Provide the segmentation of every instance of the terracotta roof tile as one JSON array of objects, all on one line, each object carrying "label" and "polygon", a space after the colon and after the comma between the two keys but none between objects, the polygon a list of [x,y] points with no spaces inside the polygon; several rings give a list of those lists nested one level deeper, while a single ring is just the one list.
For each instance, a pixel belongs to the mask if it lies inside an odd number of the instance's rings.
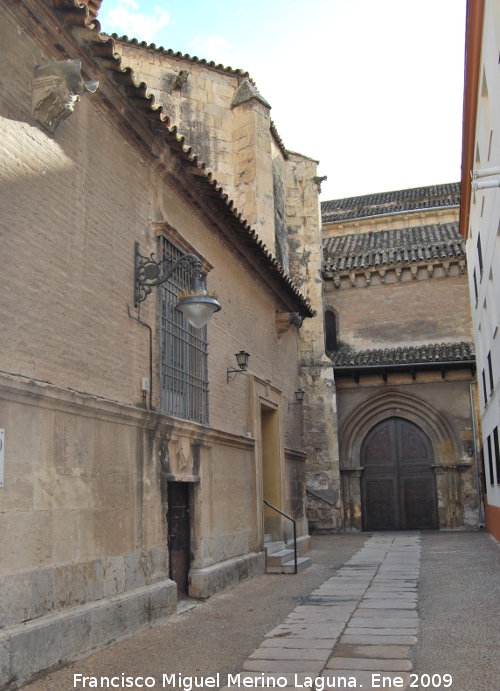
[{"label": "terracotta roof tile", "polygon": [[332,223],[380,215],[409,211],[423,210],[442,207],[459,206],[460,202],[460,182],[415,188],[326,201],[321,203],[322,220],[323,224]]},{"label": "terracotta roof tile", "polygon": [[465,241],[459,233],[458,222],[430,225],[411,228],[386,230],[333,237],[325,239],[323,244],[324,262],[323,270],[331,273],[404,263],[440,261],[458,257],[465,257]]},{"label": "terracotta roof tile", "polygon": [[328,354],[335,367],[374,367],[378,366],[435,363],[458,362],[475,362],[475,351],[473,342],[462,342],[455,343],[440,343],[417,346],[410,346],[361,350],[356,350],[348,346],[344,346],[338,352]]}]

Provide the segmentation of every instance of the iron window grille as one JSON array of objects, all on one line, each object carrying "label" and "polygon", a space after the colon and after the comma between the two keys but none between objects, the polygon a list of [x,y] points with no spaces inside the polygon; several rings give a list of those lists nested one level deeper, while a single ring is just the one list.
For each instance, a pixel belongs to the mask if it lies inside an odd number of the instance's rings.
[{"label": "iron window grille", "polygon": [[[197,329],[190,325],[181,312],[175,309],[178,294],[191,288],[190,270],[178,268],[161,288],[161,412],[185,419],[205,424],[209,423],[208,392],[208,362],[207,326]],[[165,238],[161,237],[161,256],[163,260],[176,261],[184,254]]]}]

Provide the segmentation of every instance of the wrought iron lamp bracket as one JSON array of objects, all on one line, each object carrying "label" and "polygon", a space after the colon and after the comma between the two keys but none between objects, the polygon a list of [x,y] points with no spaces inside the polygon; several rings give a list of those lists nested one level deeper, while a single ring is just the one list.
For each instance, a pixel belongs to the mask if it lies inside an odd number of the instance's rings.
[{"label": "wrought iron lamp bracket", "polygon": [[235,370],[228,368],[227,369],[227,382],[228,384],[234,380],[236,378],[237,374],[245,372],[245,370],[241,369]]},{"label": "wrought iron lamp bracket", "polygon": [[135,287],[134,306],[136,307],[152,292],[152,288],[160,285],[166,282],[177,268],[187,268],[192,267],[194,279],[202,281],[205,277],[205,272],[203,271],[200,259],[195,254],[186,254],[175,261],[166,259],[158,261],[154,258],[154,252],[149,257],[141,254],[139,250],[139,243],[135,242]]}]

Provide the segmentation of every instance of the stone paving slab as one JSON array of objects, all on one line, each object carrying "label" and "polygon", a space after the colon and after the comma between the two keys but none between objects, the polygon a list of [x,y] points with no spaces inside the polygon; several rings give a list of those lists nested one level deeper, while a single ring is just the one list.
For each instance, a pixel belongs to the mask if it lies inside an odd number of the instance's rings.
[{"label": "stone paving slab", "polygon": [[329,657],[331,653],[331,649],[317,648],[287,648],[279,647],[275,648],[263,647],[261,646],[250,655],[249,659],[285,660],[321,660],[325,662]]},{"label": "stone paving slab", "polygon": [[[388,534],[371,538],[362,549],[343,566],[338,573],[310,594],[307,602],[297,606],[281,624],[266,634],[265,640],[250,656],[244,664],[242,674],[255,674],[254,680],[261,682],[264,674],[281,678],[279,686],[289,688],[300,687],[304,678],[309,677],[308,687],[317,675],[332,681],[331,688],[344,688],[342,677],[346,677],[352,689],[354,683],[365,691],[375,688],[384,688],[383,683],[391,684],[393,688],[407,688],[411,663],[408,659],[410,647],[417,641],[418,621],[416,588],[419,569],[420,540],[418,535],[401,537]],[[396,677],[403,685],[394,687],[393,682]]]},{"label": "stone paving slab", "polygon": [[340,643],[355,645],[369,645],[377,643],[377,644],[396,645],[414,645],[417,641],[416,636],[407,635],[383,636],[377,636],[376,642],[373,636],[365,635],[351,635],[345,634],[340,638]]},{"label": "stone paving slab", "polygon": [[363,600],[359,606],[360,609],[381,609],[385,610],[386,608],[393,609],[401,609],[416,610],[416,603],[409,601],[403,601],[395,599],[371,599],[367,600]]},{"label": "stone paving slab", "polygon": [[397,609],[363,608],[360,605],[352,617],[373,618],[382,620],[385,618],[411,618],[418,619],[417,609]]},{"label": "stone paving slab", "polygon": [[316,639],[312,638],[308,639],[301,639],[286,637],[284,638],[268,638],[263,641],[258,649],[269,648],[296,649],[300,650],[311,649],[326,649],[331,653],[337,639],[320,638]]},{"label": "stone paving slab", "polygon": [[369,646],[360,645],[338,644],[335,649],[335,656],[342,657],[372,658],[395,659],[403,659],[408,658],[410,651],[410,645],[367,645]]},{"label": "stone paving slab", "polygon": [[404,618],[387,618],[381,619],[365,618],[361,616],[353,616],[349,623],[349,628],[351,627],[360,629],[365,628],[378,628],[384,630],[387,628],[398,628],[398,627],[407,629],[412,627],[416,629],[418,625],[418,619]]},{"label": "stone paving slab", "polygon": [[255,659],[249,660],[244,663],[243,668],[246,671],[268,672],[272,674],[304,673],[308,672],[316,675],[320,674],[325,665],[325,661],[321,660],[287,659],[275,660]]},{"label": "stone paving slab", "polygon": [[341,633],[344,628],[345,624],[339,623],[337,624],[312,624],[308,625],[292,624],[283,624],[277,627],[265,636],[268,637],[281,637],[284,635],[297,638],[319,638],[323,637],[331,639],[332,638],[336,639]]},{"label": "stone paving slab", "polygon": [[345,634],[350,635],[366,635],[375,636],[388,635],[392,636],[409,635],[417,635],[418,631],[417,627],[409,628],[376,627],[361,627],[353,626],[349,625],[345,630]]},{"label": "stone paving slab", "polygon": [[358,658],[334,657],[329,660],[325,669],[333,669],[337,670],[341,669],[373,671],[378,672],[392,671],[397,672],[404,671],[408,672],[412,670],[412,663],[406,659],[391,659],[369,658]]},{"label": "stone paving slab", "polygon": [[[338,680],[338,677],[346,677],[348,680],[354,678],[356,681],[356,688],[370,689],[374,688],[391,688],[406,689],[409,687],[410,679],[408,672],[382,672],[366,671],[343,669],[338,669],[334,670],[325,670],[321,676],[328,679],[334,677]],[[396,687],[394,684],[394,678],[403,679],[403,685]],[[383,679],[387,680],[383,686]],[[389,687],[389,683],[393,685]],[[342,687],[339,683],[338,687]]]}]

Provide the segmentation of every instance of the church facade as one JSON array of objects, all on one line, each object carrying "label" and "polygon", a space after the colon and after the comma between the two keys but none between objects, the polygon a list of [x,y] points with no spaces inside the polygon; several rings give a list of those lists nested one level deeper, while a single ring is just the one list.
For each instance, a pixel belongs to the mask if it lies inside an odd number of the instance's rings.
[{"label": "church facade", "polygon": [[467,288],[465,246],[457,228],[461,186],[457,183],[322,202],[324,257],[323,269],[326,349],[332,361],[336,387],[338,436],[341,482],[342,524],[346,530],[378,530],[472,528],[478,526],[478,501],[481,477],[478,456],[475,357]]}]

